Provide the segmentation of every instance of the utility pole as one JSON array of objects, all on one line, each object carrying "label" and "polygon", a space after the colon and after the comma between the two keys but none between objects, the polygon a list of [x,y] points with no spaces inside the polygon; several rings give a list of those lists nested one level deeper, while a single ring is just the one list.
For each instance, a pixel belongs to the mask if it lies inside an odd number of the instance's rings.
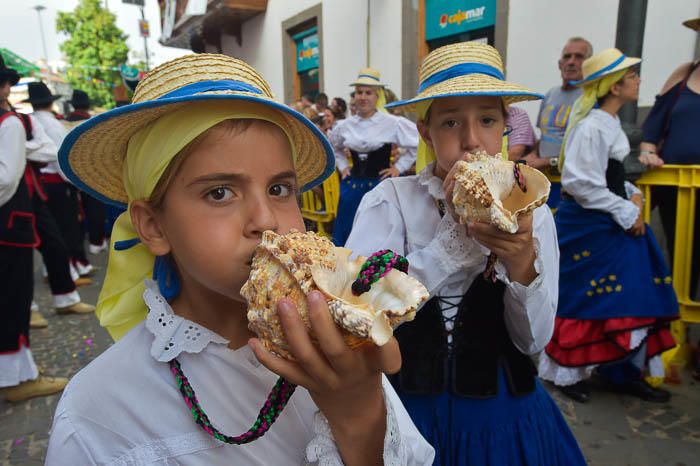
[{"label": "utility pole", "polygon": [[44,60],[46,63],[47,68],[48,66],[48,57],[45,38],[44,33],[41,12],[47,8],[42,5],[37,5],[32,8],[37,11],[41,37],[42,41]]},{"label": "utility pole", "polygon": [[[148,38],[145,34],[142,40],[144,40],[145,62],[146,66],[146,70],[144,71],[148,71],[150,70],[149,59],[149,55],[147,42]],[[145,18],[144,8],[142,5],[140,8],[142,21],[145,23],[146,19]]]},{"label": "utility pole", "polygon": [[[618,8],[618,16],[615,46],[628,56],[642,57],[643,43],[647,9],[647,0],[626,0],[620,2]],[[636,125],[638,105],[636,101],[623,106],[619,114],[621,120],[632,125]]]}]

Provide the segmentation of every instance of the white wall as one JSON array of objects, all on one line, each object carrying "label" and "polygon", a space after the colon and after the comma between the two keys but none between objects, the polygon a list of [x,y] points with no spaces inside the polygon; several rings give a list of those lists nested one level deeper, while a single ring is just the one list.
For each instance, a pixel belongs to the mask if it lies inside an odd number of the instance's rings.
[{"label": "white wall", "polygon": [[[561,84],[561,79],[557,63],[566,40],[573,36],[583,36],[591,42],[595,52],[614,46],[617,20],[618,0],[557,1],[553,0],[512,0],[509,2],[507,60],[506,67],[507,79],[542,93],[554,86]],[[539,106],[538,101],[517,104],[526,109],[534,126]],[[667,2],[670,0],[651,0],[661,2]],[[680,2],[698,0],[676,0]]]},{"label": "white wall", "polygon": [[377,69],[381,72],[383,82],[401,98],[402,80],[402,0],[371,0],[370,5],[370,66]]},{"label": "white wall", "polygon": [[698,33],[681,25],[683,21],[700,15],[700,0],[649,0],[647,8],[647,18],[645,29],[643,49],[642,78],[639,102],[639,106],[648,106],[653,104],[655,96],[661,89],[666,80],[673,70],[682,64],[694,60],[695,44]]},{"label": "white wall", "polygon": [[[367,5],[365,1],[325,0],[321,2],[317,0],[269,0],[266,12],[244,23],[242,31],[243,43],[241,48],[233,36],[222,35],[222,46],[224,53],[241,59],[249,63],[257,69],[269,83],[276,97],[281,101],[284,97],[284,71],[282,41],[282,22],[315,5],[322,3],[322,28],[323,32],[321,58],[324,76],[324,90],[330,97],[341,96],[347,99],[350,89],[348,85],[356,76],[358,71],[366,65],[366,31]],[[400,86],[400,55],[394,73],[398,73]],[[378,8],[377,15],[386,15],[384,7]],[[390,0],[391,4],[398,3],[400,8],[400,0]],[[400,23],[397,32],[400,41]]]}]

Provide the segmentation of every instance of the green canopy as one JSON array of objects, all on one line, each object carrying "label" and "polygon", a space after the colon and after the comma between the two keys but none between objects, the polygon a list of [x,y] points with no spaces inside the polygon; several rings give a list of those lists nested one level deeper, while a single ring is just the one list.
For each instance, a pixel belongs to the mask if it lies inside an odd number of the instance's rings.
[{"label": "green canopy", "polygon": [[4,60],[7,67],[15,69],[21,76],[27,76],[40,71],[40,67],[21,57],[8,49],[0,47],[0,53]]}]

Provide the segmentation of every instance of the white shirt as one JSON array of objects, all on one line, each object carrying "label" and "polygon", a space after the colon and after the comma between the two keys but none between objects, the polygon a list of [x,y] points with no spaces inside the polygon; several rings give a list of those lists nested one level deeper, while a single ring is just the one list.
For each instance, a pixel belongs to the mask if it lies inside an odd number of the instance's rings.
[{"label": "white shirt", "polygon": [[[415,176],[386,179],[363,197],[355,218],[352,231],[345,246],[357,254],[367,256],[386,247],[407,258],[409,262],[409,273],[425,285],[431,296],[453,296],[448,301],[452,304],[458,303],[471,285],[476,276],[485,270],[489,251],[466,235],[466,226],[456,223],[448,213],[441,218],[434,199],[445,199],[441,180],[433,174],[434,163]],[[497,279],[505,283],[504,312],[506,327],[515,346],[524,354],[534,354],[542,350],[552,336],[558,297],[559,255],[555,225],[550,211],[546,205],[534,210],[533,233],[536,250],[535,269],[539,276],[528,286],[510,281],[504,266],[499,261],[496,267]],[[452,317],[458,310],[440,303],[445,317]]]},{"label": "white shirt", "polygon": [[419,137],[415,123],[405,118],[378,111],[376,111],[370,118],[363,118],[358,115],[339,121],[328,136],[335,153],[337,169],[342,172],[349,166],[346,154],[344,152],[345,148],[362,153],[368,153],[380,148],[385,144],[394,144],[407,150],[393,165],[402,173],[409,169],[415,162]]},{"label": "white shirt", "polygon": [[[53,142],[58,151],[60,148],[67,133],[66,129],[62,123],[56,118],[54,114],[49,111],[44,110],[34,111],[32,115],[33,119],[38,121],[48,136]],[[41,173],[54,174],[60,174],[64,180],[68,181],[60,169],[58,162],[55,160],[50,162],[49,162],[47,166],[41,169]]]},{"label": "white shirt", "polygon": [[[290,465],[310,463],[332,466],[342,464],[328,425],[306,390],[298,387],[278,419],[264,436],[247,445],[228,445],[209,436],[196,424],[178,388],[167,362],[177,357],[202,407],[215,427],[228,435],[238,435],[249,429],[278,377],[260,364],[248,345],[236,350],[229,349],[227,340],[199,325],[175,315],[153,282],[148,281],[144,299],[150,310],[146,322],[139,325],[77,374],[65,389],[56,411],[46,458],[46,465],[175,465]],[[434,451],[418,432],[394,391],[384,379],[384,392],[387,403],[387,424],[384,455],[386,465],[432,465]]]},{"label": "white shirt", "polygon": [[58,147],[52,139],[48,135],[39,119],[34,115],[29,115],[32,127],[32,139],[26,142],[27,159],[34,162],[38,162],[50,164],[52,163],[57,164],[57,159]]},{"label": "white shirt", "polygon": [[0,125],[0,207],[8,202],[15,194],[23,175],[26,164],[26,158],[25,147],[26,135],[24,127],[18,117],[13,115],[5,117],[4,121]]},{"label": "white shirt", "polygon": [[[587,209],[598,210],[610,213],[615,222],[626,230],[632,227],[639,215],[639,208],[632,202],[622,198],[611,191],[607,187],[606,174],[609,158],[622,162],[630,150],[629,142],[621,126],[619,118],[599,109],[594,109],[572,129],[565,146],[565,160],[561,180],[564,190],[575,199],[578,204]],[[641,192],[629,182],[624,182],[628,196]]]}]

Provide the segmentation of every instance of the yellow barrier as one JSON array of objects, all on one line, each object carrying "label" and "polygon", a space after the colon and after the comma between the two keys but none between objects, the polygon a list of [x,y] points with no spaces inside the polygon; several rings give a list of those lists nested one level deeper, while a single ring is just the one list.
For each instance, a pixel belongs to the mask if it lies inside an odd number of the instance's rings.
[{"label": "yellow barrier", "polygon": [[680,320],[672,323],[672,331],[678,345],[675,349],[665,353],[663,357],[667,370],[669,380],[680,381],[680,370],[691,359],[690,348],[687,339],[687,323],[700,323],[700,303],[691,299],[690,292],[692,287],[691,278],[694,221],[696,201],[696,191],[700,186],[700,165],[666,165],[662,167],[645,172],[636,183],[643,192],[645,199],[644,215],[645,221],[649,222],[651,214],[651,194],[653,186],[678,186],[677,201],[677,212],[674,247],[674,260],[672,276],[680,307]]},{"label": "yellow barrier", "polygon": [[337,172],[334,172],[321,186],[308,191],[302,194],[302,205],[301,210],[303,218],[317,223],[317,233],[330,238],[330,234],[326,228],[326,224],[333,222],[337,215],[337,208],[340,190],[339,185],[339,178]]},{"label": "yellow barrier", "polygon": [[[700,323],[700,302],[693,301],[690,296],[694,220],[696,200],[696,191],[700,186],[700,165],[667,165],[646,172],[635,182],[645,195],[644,218],[648,224],[651,217],[652,186],[678,186],[677,203],[677,213],[674,246],[675,251],[672,277],[680,308],[680,319],[672,324],[672,332],[678,346],[662,355],[667,371],[667,378],[672,381],[680,381],[680,370],[690,359],[690,349],[687,339],[687,323]],[[560,173],[546,170],[545,173],[552,182],[560,182]]]}]

